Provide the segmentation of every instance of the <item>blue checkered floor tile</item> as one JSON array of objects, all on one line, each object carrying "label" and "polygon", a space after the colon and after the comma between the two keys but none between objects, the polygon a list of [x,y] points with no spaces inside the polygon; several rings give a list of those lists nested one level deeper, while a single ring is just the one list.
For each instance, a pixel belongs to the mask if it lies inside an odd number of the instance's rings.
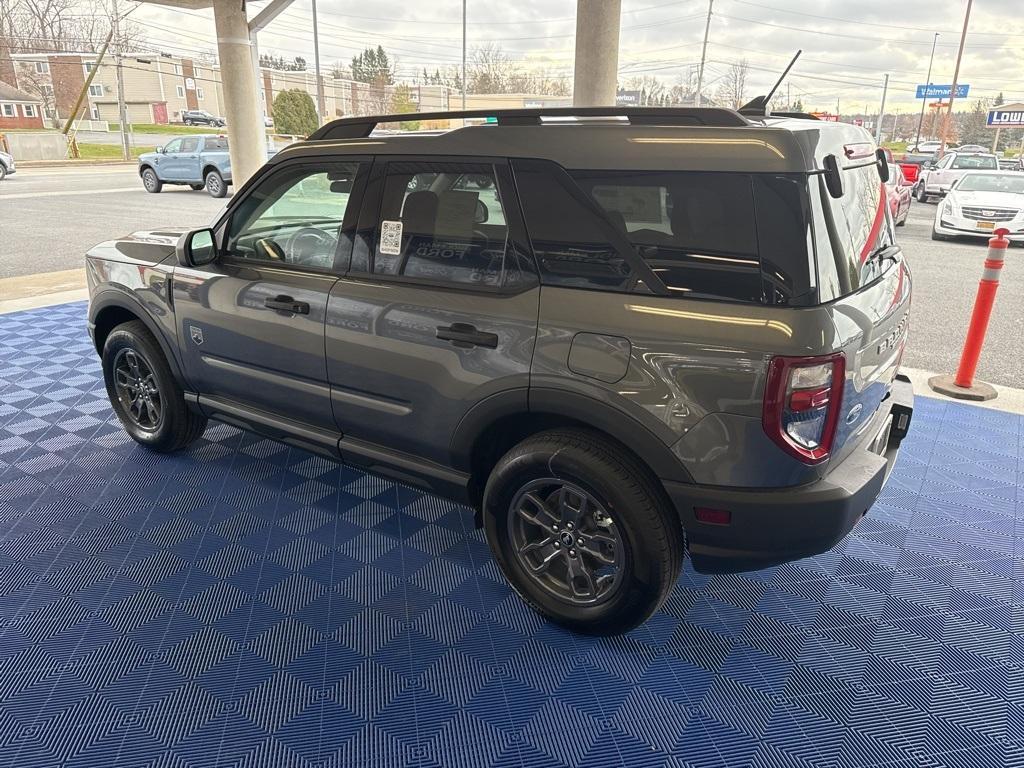
[{"label": "blue checkered floor tile", "polygon": [[882,498],[843,545],[820,557],[756,573],[708,578],[686,567],[665,610],[628,636],[602,640],[573,636],[536,618],[506,587],[466,509],[224,425],[213,424],[192,450],[169,458],[151,454],[128,440],[109,409],[80,303],[0,316],[0,765],[22,768],[65,766],[296,768],[355,766],[994,766],[1024,766],[1024,470],[1024,418],[919,397],[913,429]]}]

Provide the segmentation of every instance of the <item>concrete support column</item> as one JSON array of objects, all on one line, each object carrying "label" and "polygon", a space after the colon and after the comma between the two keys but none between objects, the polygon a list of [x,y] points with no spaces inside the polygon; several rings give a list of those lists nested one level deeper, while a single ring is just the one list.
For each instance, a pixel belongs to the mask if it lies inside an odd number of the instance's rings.
[{"label": "concrete support column", "polygon": [[621,0],[577,0],[577,10],[573,102],[574,106],[611,106],[615,104],[621,12]]},{"label": "concrete support column", "polygon": [[257,86],[253,64],[249,28],[243,0],[214,0],[213,5],[224,99],[224,106],[232,169],[232,182],[236,190],[266,162],[265,145],[265,134],[260,103],[257,97]]}]

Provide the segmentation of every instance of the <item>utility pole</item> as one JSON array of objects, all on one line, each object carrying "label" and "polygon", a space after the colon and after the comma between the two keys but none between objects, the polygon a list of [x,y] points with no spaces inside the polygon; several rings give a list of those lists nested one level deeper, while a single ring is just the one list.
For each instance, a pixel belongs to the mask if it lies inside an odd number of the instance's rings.
[{"label": "utility pole", "polygon": [[700,107],[702,98],[701,93],[702,89],[709,34],[713,5],[713,0],[709,0],[708,9],[704,34],[700,64],[699,66],[695,99],[695,106]]},{"label": "utility pole", "polygon": [[939,153],[939,158],[943,155],[946,147],[947,131],[948,124],[953,120],[952,112],[955,99],[959,73],[961,62],[966,40],[966,37],[973,0],[968,0],[960,42],[955,66],[949,102],[947,110],[947,120],[941,121],[940,130],[941,135],[940,138],[941,143]]},{"label": "utility pole", "polygon": [[881,143],[882,127],[882,123],[884,119],[886,98],[889,78],[889,74],[884,74],[884,80],[883,91],[878,120],[876,126],[875,140],[877,145]]},{"label": "utility pole", "polygon": [[316,0],[311,0],[314,56],[314,68],[316,81],[317,113],[318,125],[322,125],[324,117],[324,96],[321,75],[318,35],[318,24]]},{"label": "utility pole", "polygon": [[466,80],[467,70],[466,59],[467,61],[467,0],[463,0],[462,7],[462,71],[461,77],[462,81],[462,110],[466,112],[466,104],[467,84]]},{"label": "utility pole", "polygon": [[925,92],[921,107],[914,147],[916,148],[920,143],[920,139],[928,97],[928,90],[931,85],[931,75],[937,41],[940,33],[934,33],[933,41],[926,79]]},{"label": "utility pole", "polygon": [[131,157],[128,130],[127,110],[125,100],[123,70],[123,57],[122,42],[119,35],[119,17],[118,0],[112,0],[112,36],[115,47],[116,73],[116,79],[119,119],[121,131],[121,139],[123,159],[127,162]]}]

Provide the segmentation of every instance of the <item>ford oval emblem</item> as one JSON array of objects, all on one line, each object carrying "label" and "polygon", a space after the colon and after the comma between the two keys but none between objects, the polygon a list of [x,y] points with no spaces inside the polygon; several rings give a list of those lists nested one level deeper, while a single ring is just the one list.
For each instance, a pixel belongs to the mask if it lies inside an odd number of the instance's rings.
[{"label": "ford oval emblem", "polygon": [[857,421],[860,416],[863,409],[862,404],[858,404],[854,405],[848,413],[846,420],[847,425],[852,424]]}]

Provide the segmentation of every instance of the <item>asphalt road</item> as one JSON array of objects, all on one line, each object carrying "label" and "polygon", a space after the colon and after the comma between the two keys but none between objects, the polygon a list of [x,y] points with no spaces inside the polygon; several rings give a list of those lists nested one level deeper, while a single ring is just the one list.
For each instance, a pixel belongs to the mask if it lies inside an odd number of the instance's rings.
[{"label": "asphalt road", "polygon": [[0,278],[77,268],[84,265],[84,254],[92,245],[130,232],[168,226],[188,228],[209,223],[224,206],[226,199],[213,199],[204,191],[193,191],[187,187],[167,187],[159,194],[146,194],[134,166],[81,168],[21,168],[0,184]]},{"label": "asphalt road", "polygon": [[[211,221],[226,202],[182,187],[170,187],[158,195],[146,194],[133,168],[76,168],[72,169],[23,169],[0,185],[0,278],[81,267],[84,253],[92,244],[130,232],[160,227],[195,227]],[[913,271],[914,295],[909,342],[904,361],[906,366],[950,374],[956,369],[986,251],[984,241],[933,242],[929,236],[936,205],[913,203],[907,224],[896,231]],[[1023,387],[1024,379],[1024,248],[1010,248],[979,369],[979,378],[999,384]]]}]

